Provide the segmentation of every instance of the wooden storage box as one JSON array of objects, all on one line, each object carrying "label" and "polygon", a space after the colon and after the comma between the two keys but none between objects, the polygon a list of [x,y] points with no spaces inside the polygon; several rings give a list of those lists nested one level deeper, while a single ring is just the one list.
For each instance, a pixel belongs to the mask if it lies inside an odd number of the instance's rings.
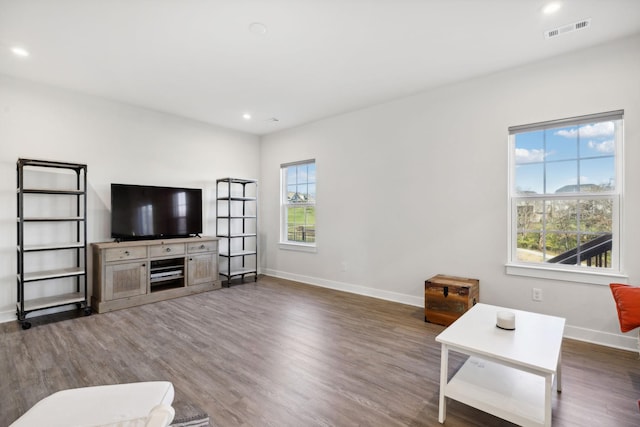
[{"label": "wooden storage box", "polygon": [[452,323],[479,301],[479,279],[474,279],[457,277],[442,275],[437,275],[425,281],[425,321],[428,322],[446,326]]}]

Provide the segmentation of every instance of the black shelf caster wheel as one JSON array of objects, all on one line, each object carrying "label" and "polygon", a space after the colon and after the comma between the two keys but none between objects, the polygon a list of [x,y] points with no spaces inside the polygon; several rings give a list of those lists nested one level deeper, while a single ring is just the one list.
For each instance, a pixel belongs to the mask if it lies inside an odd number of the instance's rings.
[{"label": "black shelf caster wheel", "polygon": [[92,309],[91,307],[87,307],[83,309],[84,316],[90,316],[92,313]]},{"label": "black shelf caster wheel", "polygon": [[22,323],[21,321],[21,326],[23,330],[26,330],[31,328],[31,323],[27,321],[23,321]]}]

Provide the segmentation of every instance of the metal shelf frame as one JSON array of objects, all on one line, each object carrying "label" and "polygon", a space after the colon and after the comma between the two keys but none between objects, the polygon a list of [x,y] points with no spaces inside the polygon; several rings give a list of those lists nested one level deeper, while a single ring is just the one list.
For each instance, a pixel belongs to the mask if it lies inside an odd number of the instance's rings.
[{"label": "metal shelf frame", "polygon": [[258,277],[258,184],[257,180],[233,178],[221,178],[216,181],[216,227],[217,237],[226,243],[226,247],[220,249],[219,253],[220,259],[220,275],[227,286],[231,285],[231,280],[238,277],[243,284],[246,276],[253,276],[256,282]]},{"label": "metal shelf frame", "polygon": [[[16,315],[24,330],[31,327],[31,323],[27,320],[27,316],[34,312],[73,304],[84,310],[85,315],[91,314],[91,309],[88,303],[87,294],[88,287],[86,270],[87,260],[87,165],[83,164],[19,158],[16,165],[17,194],[17,260],[16,273],[17,290]],[[25,194],[31,197],[54,196],[74,197],[75,213],[71,216],[45,216],[39,217],[25,216]],[[31,188],[25,187],[25,169],[47,172],[49,168],[69,170],[75,172],[75,188],[61,189]],[[71,223],[74,230],[68,241],[56,243],[29,245],[25,244],[25,233],[29,233],[28,223]],[[25,256],[30,252],[72,251],[76,266],[35,272],[25,273]],[[46,297],[27,299],[25,289],[30,283],[57,279],[70,278],[75,282],[75,291]]]}]

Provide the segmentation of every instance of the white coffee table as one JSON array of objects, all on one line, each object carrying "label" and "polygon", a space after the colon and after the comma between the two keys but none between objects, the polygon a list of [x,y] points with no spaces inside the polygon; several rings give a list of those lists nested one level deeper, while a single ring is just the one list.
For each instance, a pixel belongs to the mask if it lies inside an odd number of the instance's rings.
[{"label": "white coffee table", "polygon": [[[436,341],[441,342],[441,360],[439,422],[444,423],[446,416],[446,396],[453,399],[522,426],[551,426],[551,399],[553,382],[555,377],[557,390],[561,392],[561,350],[565,319],[556,317],[478,303],[436,337]],[[452,378],[447,382],[449,349],[471,356]],[[516,314],[516,330],[504,330],[495,326],[498,311],[509,311]]]}]

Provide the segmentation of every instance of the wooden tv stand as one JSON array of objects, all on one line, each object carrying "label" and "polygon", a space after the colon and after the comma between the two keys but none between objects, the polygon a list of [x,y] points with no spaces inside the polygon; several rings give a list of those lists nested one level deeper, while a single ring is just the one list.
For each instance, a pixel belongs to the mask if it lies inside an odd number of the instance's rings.
[{"label": "wooden tv stand", "polygon": [[102,313],[221,288],[218,267],[218,237],[191,237],[184,238],[115,242],[93,243],[93,284],[92,307],[96,312]]}]

